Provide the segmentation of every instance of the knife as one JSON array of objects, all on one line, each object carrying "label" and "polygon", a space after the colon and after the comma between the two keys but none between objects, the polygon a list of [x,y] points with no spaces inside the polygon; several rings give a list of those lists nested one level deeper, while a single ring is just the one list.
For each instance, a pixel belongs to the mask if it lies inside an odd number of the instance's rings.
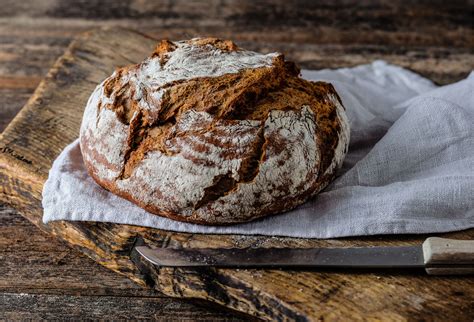
[{"label": "knife", "polygon": [[423,244],[414,246],[380,247],[334,248],[178,248],[150,248],[146,246],[137,246],[136,250],[147,260],[160,267],[217,267],[240,268],[298,268],[302,269],[325,268],[369,268],[374,269],[397,268],[411,268],[425,269],[429,275],[474,274],[474,240],[458,240],[430,237]]}]

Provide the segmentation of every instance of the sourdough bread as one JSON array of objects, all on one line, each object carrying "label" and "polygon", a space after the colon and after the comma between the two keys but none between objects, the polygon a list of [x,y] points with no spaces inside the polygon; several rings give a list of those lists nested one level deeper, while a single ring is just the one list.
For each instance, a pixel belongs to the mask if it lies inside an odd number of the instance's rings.
[{"label": "sourdough bread", "polygon": [[86,106],[80,132],[80,141],[84,162],[91,176],[104,188],[133,202],[154,214],[182,221],[204,224],[228,224],[242,222],[285,211],[300,205],[326,187],[343,161],[349,143],[349,127],[344,108],[333,86],[327,83],[306,81],[299,77],[300,72],[294,63],[286,61],[280,53],[262,54],[240,49],[233,42],[210,38],[200,38],[177,42],[162,40],[152,55],[141,63],[117,69],[113,74],[96,87]]}]

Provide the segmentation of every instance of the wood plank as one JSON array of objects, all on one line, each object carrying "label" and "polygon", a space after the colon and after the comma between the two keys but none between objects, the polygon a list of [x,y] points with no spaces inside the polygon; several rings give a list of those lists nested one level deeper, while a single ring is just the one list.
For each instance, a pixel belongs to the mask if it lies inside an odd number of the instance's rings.
[{"label": "wood plank", "polygon": [[32,94],[33,90],[29,89],[17,89],[13,90],[0,88],[0,133],[2,132],[21,108],[26,103],[28,99]]},{"label": "wood plank", "polygon": [[[368,0],[359,1],[355,0],[319,1],[301,0],[294,2],[275,0],[254,1],[250,0],[208,1],[203,2],[182,0],[172,1],[163,0],[150,2],[122,0],[90,1],[52,1],[48,0],[36,1],[28,5],[14,0],[9,0],[0,10],[0,24],[7,22],[15,26],[25,25],[29,26],[28,31],[21,28],[13,30],[12,38],[18,35],[32,34],[32,26],[39,26],[51,36],[67,33],[71,34],[73,29],[83,30],[99,26],[119,26],[137,29],[148,34],[177,38],[186,38],[197,35],[215,35],[221,37],[230,37],[237,40],[323,44],[332,43],[359,44],[443,46],[472,47],[474,42],[472,23],[472,4],[469,0],[448,2],[440,0],[411,2],[407,4],[404,0],[384,0],[380,1]],[[28,16],[36,18],[29,21]]]},{"label": "wood plank", "polygon": [[[423,318],[464,320],[473,314],[474,280],[460,277],[428,277],[422,274],[408,274],[397,272],[384,273],[326,272],[306,272],[267,270],[191,269],[155,268],[145,261],[132,249],[136,245],[146,244],[156,247],[174,246],[179,247],[201,247],[292,246],[301,247],[324,246],[391,245],[408,245],[419,243],[426,236],[389,236],[327,240],[312,240],[254,236],[184,234],[131,226],[102,223],[58,222],[45,225],[41,221],[41,189],[52,162],[65,145],[77,137],[83,106],[94,86],[117,66],[139,61],[149,53],[155,41],[132,32],[114,28],[87,33],[73,43],[63,57],[58,61],[25,107],[6,130],[0,141],[0,180],[5,183],[0,189],[1,198],[19,209],[23,215],[43,230],[66,241],[101,264],[128,277],[140,285],[154,288],[170,296],[203,299],[265,319],[312,319],[347,318],[356,319],[371,318],[414,319]],[[409,57],[404,53],[391,52],[389,56],[379,52],[379,57],[398,61],[415,70],[424,70],[428,73],[443,75],[444,79],[454,79],[459,76],[454,67],[445,72],[445,66],[433,65],[430,59]],[[339,67],[349,62],[369,60],[370,56],[356,55],[341,48],[339,56],[324,57],[325,46],[317,54],[326,67]],[[445,237],[473,239],[474,230],[442,235]],[[466,60],[473,57],[466,53]]]},{"label": "wood plank", "polygon": [[11,76],[4,76],[0,77],[0,88],[5,89],[27,89],[34,90],[42,79],[42,77],[34,77],[28,76],[30,77],[20,76],[15,77]]},{"label": "wood plank", "polygon": [[[240,320],[232,313],[219,311],[207,305],[195,305],[189,301],[170,298],[153,289],[140,287],[129,279],[98,265],[90,259],[50,236],[40,231],[14,210],[0,203],[0,320],[52,318],[60,319],[70,313],[70,306],[74,305],[73,315],[68,318],[103,318],[104,316],[129,319],[141,318],[150,319],[158,316],[171,318],[178,310],[183,318],[197,320]],[[114,313],[110,311],[116,306]]]},{"label": "wood plank", "polygon": [[205,321],[242,321],[242,319],[225,313],[216,313],[206,308],[200,308],[188,303],[183,304],[169,298],[160,298],[146,297],[138,299],[131,299],[127,297],[95,296],[54,295],[44,295],[21,293],[2,293],[0,297],[0,319],[10,321],[15,320],[75,320],[79,321],[90,320],[154,320],[165,321],[176,320]]},{"label": "wood plank", "polygon": [[164,296],[158,292],[140,287],[128,279],[120,276],[98,265],[89,258],[72,249],[49,235],[42,232],[15,211],[4,204],[0,204],[0,292],[21,293],[21,292],[36,293],[44,292],[61,294],[140,296]]}]

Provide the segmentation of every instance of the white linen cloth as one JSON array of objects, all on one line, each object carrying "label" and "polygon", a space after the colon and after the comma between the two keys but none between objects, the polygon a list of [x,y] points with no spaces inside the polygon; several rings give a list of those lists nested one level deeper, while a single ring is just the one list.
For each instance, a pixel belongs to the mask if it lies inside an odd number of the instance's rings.
[{"label": "white linen cloth", "polygon": [[168,230],[193,233],[248,234],[313,238],[326,238],[381,234],[431,233],[460,230],[474,227],[474,72],[465,80],[439,88],[428,80],[408,70],[380,61],[371,64],[335,70],[302,71],[303,78],[332,82],[341,97],[351,123],[351,141],[348,154],[336,180],[323,193],[294,210],[248,223],[228,226],[206,226],[179,222],[151,214],[131,203],[99,187],[88,175],[83,164],[78,139],[67,146],[54,163],[43,191],[44,223],[56,220],[111,222],[151,227]]}]

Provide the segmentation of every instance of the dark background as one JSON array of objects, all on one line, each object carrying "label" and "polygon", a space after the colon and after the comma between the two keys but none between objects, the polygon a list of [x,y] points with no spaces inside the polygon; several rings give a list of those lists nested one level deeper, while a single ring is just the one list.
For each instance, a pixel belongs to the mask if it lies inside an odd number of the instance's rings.
[{"label": "dark background", "polygon": [[[355,65],[375,60],[382,54],[392,62],[397,63],[397,57],[409,57],[414,62],[409,66],[424,75],[423,66],[417,65],[416,59],[423,58],[437,70],[425,75],[440,84],[448,83],[466,76],[467,71],[474,68],[474,62],[467,56],[474,52],[474,1],[368,1],[343,0],[331,1],[287,1],[283,0],[263,1],[188,1],[100,0],[82,1],[40,0],[35,1],[0,0],[0,133],[27,100],[53,63],[63,52],[73,37],[79,33],[98,26],[118,26],[136,29],[157,38],[183,39],[198,36],[214,36],[233,39],[242,47],[265,52],[279,50],[305,68],[324,68],[320,57],[330,58],[341,65]],[[141,289],[132,282],[109,271],[41,232],[6,205],[0,204],[0,319],[74,318],[171,318],[213,320],[237,319],[234,314],[193,302],[166,298],[155,292]],[[456,77],[448,79],[443,75],[447,71]]]}]

